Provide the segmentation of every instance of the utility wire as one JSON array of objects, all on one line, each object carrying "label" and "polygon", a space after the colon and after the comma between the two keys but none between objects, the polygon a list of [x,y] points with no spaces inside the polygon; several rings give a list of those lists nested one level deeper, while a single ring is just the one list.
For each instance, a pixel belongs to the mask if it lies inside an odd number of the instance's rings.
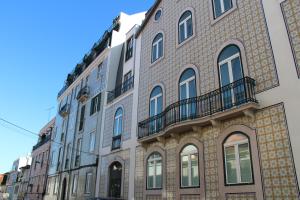
[{"label": "utility wire", "polygon": [[[21,126],[11,122],[7,120],[0,117],[0,120],[10,125],[22,130],[31,134],[35,136],[41,137],[39,135],[39,134],[29,130]],[[90,152],[86,152],[78,149],[74,147],[70,147],[70,149],[72,149],[78,152],[79,152],[92,155],[97,156],[98,156],[97,154]],[[53,143],[55,143],[63,147],[68,148],[67,146],[62,143],[54,141],[55,140],[51,139],[49,140]],[[3,127],[3,124],[2,125]]]}]

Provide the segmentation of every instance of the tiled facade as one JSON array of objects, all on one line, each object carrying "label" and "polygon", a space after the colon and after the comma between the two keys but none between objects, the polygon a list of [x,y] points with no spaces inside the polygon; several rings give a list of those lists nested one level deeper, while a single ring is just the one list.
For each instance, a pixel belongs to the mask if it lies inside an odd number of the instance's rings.
[{"label": "tiled facade", "polygon": [[300,12],[299,8],[300,6],[300,2],[297,0],[286,0],[281,3],[281,5],[282,11],[284,16],[286,25],[294,55],[295,63],[297,67],[298,76],[300,77],[300,38],[299,40],[300,32]]},{"label": "tiled facade", "polygon": [[[267,19],[265,13],[266,6],[264,1],[254,1],[250,0],[234,1],[235,6],[216,21],[212,17],[212,1],[181,1],[164,0],[156,2],[141,31],[142,42],[141,61],[139,92],[138,121],[142,121],[149,118],[149,108],[150,94],[155,86],[160,85],[163,91],[163,110],[179,100],[179,79],[184,70],[190,68],[195,71],[197,97],[220,88],[218,58],[223,48],[231,44],[238,46],[240,50],[241,62],[244,75],[253,78],[256,82],[256,93],[258,97],[258,107],[250,112],[244,111],[244,115],[228,116],[216,121],[212,120],[214,116],[201,119],[188,120],[187,122],[178,122],[157,133],[157,137],[152,135],[144,136],[138,140],[141,145],[136,150],[136,165],[135,198],[140,199],[269,199],[299,199],[299,189],[293,155],[284,100],[271,103],[264,97],[274,89],[274,97],[279,95],[274,88],[280,88],[277,66],[278,62],[274,54]],[[241,132],[247,134],[250,139],[252,155],[251,161],[254,172],[254,183],[247,185],[230,186],[225,184],[223,148],[223,143],[226,137],[235,132]],[[180,148],[188,144],[194,144],[199,150],[199,171],[200,188],[181,189],[180,182]],[[146,165],[148,157],[152,152],[158,152],[162,155],[163,181],[162,188],[154,191],[146,189]],[[191,11],[193,19],[193,35],[182,44],[178,44],[178,23],[180,16],[187,10]],[[158,33],[163,33],[163,56],[151,64],[152,41]],[[162,9],[162,15],[158,21],[153,20],[158,9]],[[299,11],[299,6],[294,5],[294,12]],[[295,41],[300,37],[294,33]],[[207,119],[207,123],[197,124]],[[288,4],[286,0],[283,5]],[[234,108],[229,112],[234,112]]]},{"label": "tiled facade", "polygon": [[108,105],[108,106],[105,111],[105,117],[106,121],[103,134],[103,144],[102,146],[103,148],[111,146],[114,127],[114,119],[113,121],[116,112],[118,108],[122,108],[123,110],[123,121],[125,122],[123,125],[122,141],[125,141],[131,138],[131,133],[132,133],[131,129],[132,117],[133,95],[131,94],[125,98],[121,100],[117,103],[112,105]]}]

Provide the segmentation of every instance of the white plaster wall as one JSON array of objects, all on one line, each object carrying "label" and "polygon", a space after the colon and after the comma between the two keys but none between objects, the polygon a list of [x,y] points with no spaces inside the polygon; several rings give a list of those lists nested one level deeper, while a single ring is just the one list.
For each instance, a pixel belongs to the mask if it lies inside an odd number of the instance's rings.
[{"label": "white plaster wall", "polygon": [[300,151],[300,144],[299,146],[300,138],[300,79],[298,79],[296,69],[290,44],[283,16],[281,11],[280,4],[281,0],[262,0],[265,12],[266,19],[269,31],[272,46],[276,63],[280,86],[257,95],[261,107],[265,107],[282,102],[284,102],[284,105],[286,113],[287,123],[289,131],[292,148],[298,181],[300,174],[300,156],[297,155]]}]

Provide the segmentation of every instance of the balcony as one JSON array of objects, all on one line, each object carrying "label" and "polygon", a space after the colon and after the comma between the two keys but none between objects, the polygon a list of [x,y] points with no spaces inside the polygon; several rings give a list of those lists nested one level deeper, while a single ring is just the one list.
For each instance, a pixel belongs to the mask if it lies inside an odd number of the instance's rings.
[{"label": "balcony", "polygon": [[107,103],[109,103],[113,101],[115,99],[134,87],[134,76],[131,76],[130,78],[125,81],[120,85],[116,87],[113,91],[109,91],[107,99]]},{"label": "balcony", "polygon": [[77,98],[77,100],[81,102],[85,102],[88,98],[90,93],[89,87],[88,86],[84,86],[78,93]]},{"label": "balcony", "polygon": [[69,113],[69,104],[66,103],[66,104],[61,107],[59,111],[59,116],[60,114],[63,118],[66,117]]},{"label": "balcony", "polygon": [[47,136],[41,138],[41,140],[34,146],[33,147],[33,151],[37,149],[46,143],[51,140],[51,135],[47,135]]},{"label": "balcony", "polygon": [[253,117],[253,111],[258,108],[258,102],[255,97],[255,80],[245,76],[244,78],[201,96],[196,97],[179,101],[169,106],[161,113],[155,116],[149,118],[139,123],[138,128],[138,134],[139,142],[143,143],[158,140],[168,136],[175,136],[176,133],[189,131],[197,129],[202,126],[212,125],[217,126],[219,121],[242,115]]}]

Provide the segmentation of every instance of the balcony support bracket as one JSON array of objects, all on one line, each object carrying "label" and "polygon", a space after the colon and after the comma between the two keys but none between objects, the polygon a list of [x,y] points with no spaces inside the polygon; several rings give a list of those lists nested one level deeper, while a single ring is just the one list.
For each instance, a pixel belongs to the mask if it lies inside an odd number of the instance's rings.
[{"label": "balcony support bracket", "polygon": [[164,137],[160,136],[156,138],[158,139],[157,140],[162,143],[165,148],[166,139]]},{"label": "balcony support bracket", "polygon": [[148,144],[144,142],[144,143],[141,144],[142,148],[146,151],[147,151],[148,145]]},{"label": "balcony support bracket", "polygon": [[172,138],[174,138],[177,144],[181,143],[180,142],[180,138],[179,134],[172,133],[170,134]]},{"label": "balcony support bracket", "polygon": [[217,120],[214,119],[210,120],[210,121],[212,125],[212,126],[216,128],[220,126],[220,122]]},{"label": "balcony support bracket", "polygon": [[255,117],[254,112],[253,110],[247,110],[243,111],[243,112],[245,116],[251,118],[249,119],[254,120]]}]

